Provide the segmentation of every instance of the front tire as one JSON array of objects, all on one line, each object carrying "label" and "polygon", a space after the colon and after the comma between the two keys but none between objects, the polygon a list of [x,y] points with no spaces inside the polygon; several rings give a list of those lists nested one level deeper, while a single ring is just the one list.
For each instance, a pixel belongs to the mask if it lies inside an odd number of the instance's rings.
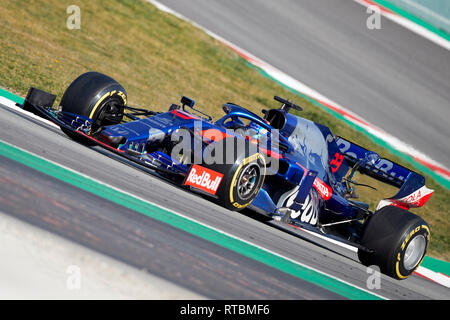
[{"label": "front tire", "polygon": [[415,271],[422,261],[426,253],[430,237],[430,230],[428,224],[421,218],[410,212],[394,206],[387,206],[374,213],[366,223],[361,242],[362,245],[374,251],[370,253],[362,250],[358,250],[358,256],[361,262],[366,266],[375,265],[379,266],[381,272],[393,278],[401,280],[407,278]]},{"label": "front tire", "polygon": [[[103,74],[96,72],[87,72],[75,79],[66,90],[62,98],[60,104],[63,110],[61,111],[83,116],[92,120],[91,132],[94,132],[102,126],[113,125],[121,122],[127,101],[126,91],[117,81]],[[61,128],[65,133],[75,140],[79,140],[77,135],[68,130]]]}]

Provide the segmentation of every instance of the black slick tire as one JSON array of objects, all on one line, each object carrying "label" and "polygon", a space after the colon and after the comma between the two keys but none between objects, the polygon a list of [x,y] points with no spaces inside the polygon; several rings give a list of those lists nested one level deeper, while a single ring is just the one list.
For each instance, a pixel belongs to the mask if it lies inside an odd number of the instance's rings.
[{"label": "black slick tire", "polygon": [[372,250],[374,252],[368,252],[361,250],[357,251],[360,262],[367,266],[375,265],[379,267],[381,272],[389,276],[400,280],[405,279],[413,273],[422,261],[426,253],[430,237],[430,229],[428,224],[420,217],[406,210],[393,206],[388,206],[382,208],[374,213],[366,223],[361,240],[362,245]]},{"label": "black slick tire", "polygon": [[[103,74],[96,72],[88,72],[81,75],[72,82],[66,90],[62,98],[60,103],[62,111],[86,117],[93,120],[92,128],[91,132],[95,132],[99,127],[109,125],[120,123],[123,117],[123,113],[127,102],[127,97],[125,89],[115,80]],[[80,140],[79,137],[69,130],[63,128],[61,129],[73,139]]]}]

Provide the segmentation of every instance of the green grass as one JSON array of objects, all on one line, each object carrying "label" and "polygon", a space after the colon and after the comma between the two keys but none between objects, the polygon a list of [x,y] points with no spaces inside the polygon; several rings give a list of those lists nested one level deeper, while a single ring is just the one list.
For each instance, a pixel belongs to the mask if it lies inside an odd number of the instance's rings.
[{"label": "green grass", "polygon": [[[0,86],[23,97],[31,85],[57,94],[60,99],[66,87],[80,74],[87,71],[98,71],[113,77],[126,88],[130,105],[160,111],[166,110],[170,104],[178,102],[182,94],[195,99],[198,108],[210,114],[216,119],[222,116],[221,104],[232,101],[259,113],[264,108],[277,107],[272,96],[277,95],[293,100],[304,107],[303,116],[329,126],[334,133],[347,138],[376,151],[381,155],[409,167],[401,158],[376,144],[367,137],[316,106],[296,93],[286,89],[264,76],[257,70],[248,66],[245,60],[203,32],[172,16],[161,12],[145,1],[127,0],[73,1],[55,0],[14,1],[0,0]],[[430,223],[432,233],[429,255],[450,261],[449,222],[449,206],[450,191],[437,184],[432,178],[427,177],[427,185],[436,191],[425,207],[413,211]],[[361,199],[368,200],[373,209],[382,197],[392,196],[396,191],[371,179],[370,183],[380,190],[377,194],[369,189],[360,188]],[[81,30],[69,30],[66,26],[66,8],[74,3],[81,8]],[[365,177],[361,177],[363,183],[370,182]]]}]

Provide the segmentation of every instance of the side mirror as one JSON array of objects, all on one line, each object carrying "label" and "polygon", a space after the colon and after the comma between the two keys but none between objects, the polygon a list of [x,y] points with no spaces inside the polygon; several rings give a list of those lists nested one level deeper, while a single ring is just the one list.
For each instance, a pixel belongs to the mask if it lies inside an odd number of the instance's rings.
[{"label": "side mirror", "polygon": [[182,107],[187,106],[192,108],[194,106],[195,102],[195,101],[185,96],[184,95],[181,99],[181,104],[184,106]]}]

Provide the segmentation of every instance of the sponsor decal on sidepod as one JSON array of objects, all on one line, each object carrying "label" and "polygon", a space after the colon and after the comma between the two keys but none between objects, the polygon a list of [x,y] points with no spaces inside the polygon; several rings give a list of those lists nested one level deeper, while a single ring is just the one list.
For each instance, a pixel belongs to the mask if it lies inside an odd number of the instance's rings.
[{"label": "sponsor decal on sidepod", "polygon": [[332,193],[332,189],[322,181],[320,179],[316,178],[313,184],[314,187],[318,192],[324,199],[325,200],[329,200],[331,197]]},{"label": "sponsor decal on sidepod", "polygon": [[194,187],[210,194],[215,195],[222,180],[223,174],[217,172],[194,164],[191,169],[185,182],[184,185],[188,185]]}]

